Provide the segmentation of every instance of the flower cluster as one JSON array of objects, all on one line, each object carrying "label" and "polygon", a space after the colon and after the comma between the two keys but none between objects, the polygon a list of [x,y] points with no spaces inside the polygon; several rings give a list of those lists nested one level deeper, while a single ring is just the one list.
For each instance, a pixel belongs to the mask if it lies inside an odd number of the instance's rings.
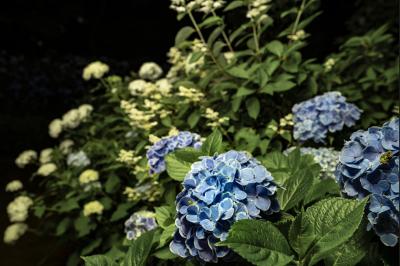
[{"label": "flower cluster", "polygon": [[68,129],[74,129],[78,127],[81,123],[87,121],[87,120],[90,116],[93,110],[93,106],[92,106],[88,104],[84,104],[75,109],[72,109],[67,112],[63,115],[62,119],[57,118],[50,122],[49,127],[49,135],[54,138],[58,138],[63,131],[63,130]]},{"label": "flower cluster", "polygon": [[182,97],[185,98],[186,102],[191,103],[197,103],[201,101],[204,97],[204,94],[198,90],[194,88],[188,88],[183,86],[179,86],[179,91],[177,95]]},{"label": "flower cluster", "polygon": [[79,183],[82,184],[87,184],[93,182],[98,181],[99,177],[99,173],[96,171],[92,169],[88,169],[81,173],[79,177]]},{"label": "flower cluster", "polygon": [[159,78],[163,73],[163,72],[160,66],[157,64],[153,62],[147,62],[141,65],[139,72],[139,76],[143,79],[150,80],[155,80]]},{"label": "flower cluster", "polygon": [[72,150],[72,146],[73,148],[74,142],[72,140],[68,139],[67,139],[65,140],[64,140],[60,143],[59,148],[62,154],[66,155],[70,153]]},{"label": "flower cluster", "polygon": [[335,59],[331,58],[330,58],[322,65],[324,66],[324,70],[327,72],[331,71],[333,67],[336,63]]},{"label": "flower cluster", "polygon": [[135,187],[134,188],[130,187],[126,187],[124,193],[127,197],[129,201],[135,202],[141,200],[150,201],[148,202],[153,202],[159,199],[161,192],[160,193],[161,187],[158,181],[151,181],[153,182],[148,182]]},{"label": "flower cluster", "polygon": [[106,64],[99,61],[95,61],[86,66],[83,71],[82,76],[84,80],[89,80],[93,78],[94,79],[99,79],[103,77],[108,71],[109,73],[109,66]]},{"label": "flower cluster", "polygon": [[91,163],[85,152],[81,150],[81,151],[76,152],[74,153],[70,153],[67,157],[67,164],[68,166],[79,167],[85,167],[89,165]]},{"label": "flower cluster", "polygon": [[166,170],[165,161],[165,156],[170,153],[176,150],[181,148],[188,147],[200,148],[201,145],[200,136],[196,134],[186,131],[182,131],[177,135],[163,138],[159,141],[149,148],[146,154],[148,160],[148,164],[150,168],[150,174],[157,174],[162,172]]},{"label": "flower cluster", "polygon": [[230,151],[214,157],[204,156],[201,161],[193,163],[190,171],[186,176],[183,182],[184,190],[178,194],[176,201],[176,209],[178,214],[175,222],[177,229],[170,247],[172,252],[182,257],[194,257],[205,262],[216,262],[230,251],[225,247],[218,247],[213,244],[225,240],[232,223],[242,219],[256,219],[279,211],[279,205],[275,197],[277,187],[270,173],[256,160],[244,152]]},{"label": "flower cluster", "polygon": [[300,30],[298,31],[293,34],[288,35],[288,39],[294,41],[298,41],[304,39],[306,36],[306,32],[304,30]]},{"label": "flower cluster", "polygon": [[55,172],[57,169],[57,165],[53,163],[46,163],[42,165],[41,165],[37,171],[37,174],[41,176],[48,176]]},{"label": "flower cluster", "polygon": [[27,150],[25,151],[24,151],[17,157],[15,161],[16,165],[20,168],[24,168],[27,165],[32,163],[37,160],[38,156],[36,152],[32,150]]},{"label": "flower cluster", "polygon": [[250,4],[249,9],[246,16],[250,19],[257,22],[257,23],[262,21],[266,19],[268,16],[265,14],[270,7],[268,4],[272,0],[252,0]]},{"label": "flower cluster", "polygon": [[83,211],[83,215],[87,217],[88,216],[95,214],[101,215],[104,209],[104,206],[99,201],[95,200],[85,204],[84,207]]},{"label": "flower cluster", "polygon": [[226,1],[220,0],[171,0],[171,3],[170,8],[174,10],[178,13],[183,13],[195,10],[196,11],[208,14],[224,6],[225,2]]},{"label": "flower cluster", "polygon": [[212,128],[218,127],[224,124],[229,121],[229,117],[220,117],[218,112],[217,112],[210,108],[206,108],[204,116],[207,119],[211,121],[207,123],[207,127],[208,126]]},{"label": "flower cluster", "polygon": [[145,130],[149,130],[158,124],[157,121],[152,121],[152,120],[155,116],[155,114],[149,111],[143,111],[137,108],[137,104],[122,100],[120,104],[121,107],[127,115],[129,119],[129,122],[132,127],[136,127]]},{"label": "flower cluster", "polygon": [[15,192],[21,190],[23,187],[23,185],[21,181],[17,180],[14,180],[10,182],[6,185],[5,191],[8,192]]},{"label": "flower cluster", "polygon": [[32,199],[26,196],[20,196],[16,198],[11,202],[9,204],[7,207],[7,211],[9,218],[10,222],[22,222],[26,220],[28,216],[28,211],[30,207],[33,203]]},{"label": "flower cluster", "polygon": [[3,239],[4,243],[9,244],[11,244],[18,240],[22,235],[24,235],[28,228],[28,227],[26,224],[22,223],[15,223],[7,227],[4,233],[4,237]]},{"label": "flower cluster", "polygon": [[294,130],[293,134],[295,139],[299,139],[301,141],[305,141],[312,138],[315,142],[324,142],[328,132],[334,132],[342,130],[343,126],[352,127],[359,118],[360,118],[361,110],[354,105],[346,102],[346,98],[342,96],[340,92],[328,92],[323,95],[317,96],[309,100],[300,103],[293,106],[292,110],[294,117]]},{"label": "flower cluster", "polygon": [[116,160],[127,165],[133,166],[139,161],[142,159],[142,156],[136,156],[134,151],[133,150],[129,150],[121,149]]},{"label": "flower cluster", "polygon": [[144,233],[151,230],[156,228],[159,225],[157,225],[154,212],[146,211],[139,211],[134,213],[124,222],[125,228],[126,238],[129,240],[134,240],[139,237]]},{"label": "flower cluster", "polygon": [[178,77],[180,72],[185,68],[185,58],[182,54],[182,53],[179,49],[175,47],[171,47],[167,55],[169,59],[168,62],[172,65],[169,70],[166,76],[169,80],[173,80],[174,81]]},{"label": "flower cluster", "polygon": [[51,162],[52,158],[53,149],[52,148],[49,148],[42,150],[40,154],[39,160],[41,164],[43,164]]},{"label": "flower cluster", "polygon": [[[300,153],[305,154],[311,155],[314,157],[314,161],[320,165],[321,167],[320,178],[323,179],[335,179],[335,174],[336,166],[339,161],[339,156],[340,152],[335,150],[332,148],[327,148],[323,147],[317,148],[305,147],[300,148]],[[289,153],[295,149],[295,147],[293,147],[285,151],[285,154]]]},{"label": "flower cluster", "polygon": [[384,244],[388,246],[392,246],[396,245],[398,238],[397,233],[399,229],[399,181],[398,177],[399,169],[399,119],[397,118],[385,123],[382,127],[372,127],[365,131],[359,131],[355,132],[351,135],[350,140],[346,142],[340,154],[339,161],[335,175],[344,195],[360,199],[372,194],[371,201],[368,207],[368,212],[369,228],[373,228]]}]

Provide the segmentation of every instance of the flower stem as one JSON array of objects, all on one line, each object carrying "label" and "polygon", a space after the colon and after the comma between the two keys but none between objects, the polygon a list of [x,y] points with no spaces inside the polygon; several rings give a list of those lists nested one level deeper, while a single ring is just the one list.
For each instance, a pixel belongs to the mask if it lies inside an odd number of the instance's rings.
[{"label": "flower stem", "polygon": [[192,22],[193,26],[194,26],[196,31],[204,45],[206,45],[210,55],[212,59],[217,66],[222,72],[223,70],[223,68],[222,68],[213,54],[212,51],[205,40],[205,39],[197,23],[190,10],[188,12],[189,17]]},{"label": "flower stem", "polygon": [[258,35],[256,25],[254,21],[252,24],[253,34],[255,44],[256,54],[258,58],[260,54],[261,54],[259,44]]},{"label": "flower stem", "polygon": [[[230,51],[231,52],[233,53],[234,51],[230,41],[224,29],[224,23],[222,26],[222,32],[221,32],[224,39]],[[217,17],[216,13],[214,12],[216,11],[212,11],[213,16],[216,17]]]},{"label": "flower stem", "polygon": [[300,19],[305,7],[306,0],[302,0],[302,2],[299,10],[297,14],[297,15],[292,31],[292,35],[296,33],[298,25],[300,21]]}]

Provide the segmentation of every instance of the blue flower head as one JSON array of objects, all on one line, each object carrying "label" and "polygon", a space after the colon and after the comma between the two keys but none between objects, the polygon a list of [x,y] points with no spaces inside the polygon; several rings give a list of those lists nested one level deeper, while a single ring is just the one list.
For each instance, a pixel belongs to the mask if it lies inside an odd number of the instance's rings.
[{"label": "blue flower head", "polygon": [[155,217],[155,213],[148,211],[139,211],[132,214],[129,219],[125,221],[125,228],[126,238],[129,240],[133,240],[137,238],[144,233],[151,230],[156,228],[158,226]]},{"label": "blue flower head", "polygon": [[348,127],[353,126],[360,117],[361,111],[357,106],[346,102],[346,98],[342,96],[340,92],[329,92],[300,103],[293,106],[292,110],[294,117],[294,130],[293,134],[295,139],[302,141],[312,139],[316,142],[324,142],[328,132],[334,132],[342,130],[344,125]]},{"label": "blue flower head", "polygon": [[190,171],[186,176],[183,182],[183,191],[177,195],[176,202],[177,217],[175,221],[177,229],[169,249],[178,256],[196,258],[204,262],[215,262],[228,254],[229,249],[225,247],[216,247],[215,243],[226,239],[230,228],[234,222],[243,219],[254,219],[280,211],[279,205],[275,197],[277,187],[271,175],[264,166],[244,152],[231,151],[211,157],[207,156],[202,157],[200,161],[193,163]]},{"label": "blue flower head", "polygon": [[149,148],[146,155],[148,160],[148,164],[150,168],[150,174],[156,174],[161,173],[166,170],[165,160],[165,156],[174,151],[181,148],[189,147],[200,148],[202,143],[199,135],[186,131],[181,131],[177,135],[163,138],[159,141]]},{"label": "blue flower head", "polygon": [[398,240],[399,220],[399,181],[398,177],[399,169],[399,119],[397,118],[385,123],[382,127],[372,127],[365,131],[358,131],[352,134],[349,141],[346,142],[341,152],[335,175],[344,195],[355,198],[361,199],[372,194],[370,202],[367,209],[369,222],[368,229],[373,229],[385,245],[390,246],[396,245]]}]

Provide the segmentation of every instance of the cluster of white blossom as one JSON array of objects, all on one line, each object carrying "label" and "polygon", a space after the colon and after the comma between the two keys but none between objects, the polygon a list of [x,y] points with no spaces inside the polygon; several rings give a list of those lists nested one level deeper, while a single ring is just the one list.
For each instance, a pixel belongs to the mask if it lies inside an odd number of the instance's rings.
[{"label": "cluster of white blossom", "polygon": [[139,76],[143,79],[149,80],[153,81],[159,78],[163,73],[163,71],[159,65],[153,62],[145,62],[147,63],[143,63],[139,70]]},{"label": "cluster of white blossom", "polygon": [[108,71],[109,73],[109,66],[106,64],[99,61],[95,61],[86,66],[83,71],[82,76],[84,80],[89,80],[93,78],[94,79],[99,79],[103,77]]},{"label": "cluster of white blossom", "polygon": [[155,116],[155,114],[149,111],[144,111],[137,108],[137,104],[133,103],[131,103],[128,101],[122,100],[120,104],[121,108],[127,115],[131,126],[134,127],[140,128],[145,130],[149,130],[158,124],[156,121],[152,121],[152,120]]},{"label": "cluster of white blossom", "polygon": [[268,4],[272,1],[270,0],[252,0],[249,6],[249,8],[246,16],[253,21],[259,23],[263,21],[268,18],[268,14],[267,16],[266,13],[270,6]]},{"label": "cluster of white blossom", "polygon": [[161,194],[160,190],[160,186],[159,182],[155,181],[151,181],[140,185],[133,188],[131,187],[126,187],[124,193],[127,197],[129,201],[133,201],[133,202],[141,200],[146,200],[150,202],[154,202],[154,201],[158,200]]},{"label": "cluster of white blossom", "polygon": [[85,184],[90,183],[96,181],[98,181],[99,177],[99,173],[95,170],[91,169],[88,169],[86,170],[80,174],[79,179],[79,183],[81,184]]},{"label": "cluster of white blossom", "polygon": [[27,219],[28,215],[28,211],[30,207],[33,203],[32,199],[26,196],[19,196],[9,203],[7,207],[7,211],[9,218],[10,222],[23,222]]},{"label": "cluster of white blossom", "polygon": [[36,161],[38,157],[37,152],[36,152],[32,150],[26,150],[19,154],[15,161],[16,165],[20,168],[24,168],[27,165],[32,163]]},{"label": "cluster of white blossom", "polygon": [[53,163],[45,163],[40,166],[37,171],[37,174],[41,176],[48,176],[55,172],[57,169],[57,165]]},{"label": "cluster of white blossom", "polygon": [[81,123],[87,121],[87,120],[90,116],[93,110],[93,106],[92,106],[88,104],[84,104],[78,107],[79,108],[69,110],[68,112],[63,115],[62,119],[57,118],[52,121],[49,125],[49,135],[54,138],[58,138],[64,129],[74,129],[78,127]]},{"label": "cluster of white blossom", "polygon": [[39,160],[41,164],[43,164],[51,162],[52,158],[53,149],[52,148],[49,148],[42,150],[40,154]]},{"label": "cluster of white blossom", "polygon": [[288,39],[294,41],[296,41],[304,39],[306,36],[306,32],[303,30],[299,30],[293,34],[288,35]]},{"label": "cluster of white blossom", "polygon": [[67,164],[68,166],[79,167],[85,167],[89,165],[91,163],[85,152],[81,150],[77,152],[68,154],[67,159]]},{"label": "cluster of white blossom", "polygon": [[336,63],[335,59],[331,58],[329,58],[324,64],[324,68],[326,72],[327,72],[331,71],[333,67]]},{"label": "cluster of white blossom", "polygon": [[171,3],[170,8],[174,10],[178,13],[185,13],[193,10],[207,14],[216,10],[224,6],[225,2],[226,1],[220,0],[171,0]]},{"label": "cluster of white blossom", "polygon": [[15,223],[13,224],[8,226],[5,231],[4,233],[4,237],[3,239],[4,243],[8,244],[12,244],[16,241],[23,235],[24,235],[28,228],[28,227],[26,224],[22,223]]},{"label": "cluster of white blossom", "polygon": [[74,142],[72,140],[68,139],[64,140],[60,143],[59,148],[61,152],[61,153],[65,155],[70,153],[72,150],[72,146],[73,148]]},{"label": "cluster of white blossom", "polygon": [[5,190],[7,192],[15,192],[21,190],[23,187],[23,185],[21,181],[17,180],[12,180],[14,181],[11,181],[6,185]]},{"label": "cluster of white blossom", "polygon": [[189,103],[197,103],[201,101],[204,97],[204,94],[196,89],[194,88],[188,88],[184,86],[180,86],[179,89],[179,93],[178,91],[177,95],[182,97],[186,99],[184,100]]},{"label": "cluster of white blossom", "polygon": [[104,207],[101,202],[100,202],[96,200],[85,204],[83,210],[83,215],[87,217],[88,216],[95,214],[101,215],[104,209]]},{"label": "cluster of white blossom", "polygon": [[182,53],[179,49],[175,47],[171,47],[167,55],[168,57],[168,62],[172,65],[169,70],[166,77],[170,80],[172,80],[172,81],[176,80],[179,75],[179,73],[185,69],[185,64],[186,60]]},{"label": "cluster of white blossom", "polygon": [[207,123],[207,126],[214,128],[214,127],[218,127],[224,124],[229,121],[229,117],[220,117],[218,112],[217,112],[210,108],[206,108],[205,112],[204,117],[211,121]]}]

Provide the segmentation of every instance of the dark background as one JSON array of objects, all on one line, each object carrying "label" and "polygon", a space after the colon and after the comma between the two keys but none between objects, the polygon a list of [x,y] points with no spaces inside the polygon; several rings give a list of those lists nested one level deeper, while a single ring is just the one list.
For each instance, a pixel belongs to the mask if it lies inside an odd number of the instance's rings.
[{"label": "dark background", "polygon": [[[20,151],[27,149],[40,150],[54,144],[47,133],[48,123],[76,105],[86,94],[90,86],[81,79],[82,68],[93,60],[101,60],[110,65],[112,73],[124,75],[133,70],[137,70],[143,61],[155,61],[167,70],[166,53],[173,44],[175,34],[185,22],[177,22],[175,18],[176,14],[168,8],[169,0],[132,0],[128,1],[94,0],[14,0],[1,4],[0,14],[0,179],[0,264],[8,266],[43,265],[64,265],[69,251],[72,247],[57,247],[55,239],[35,236],[31,234],[26,235],[14,246],[5,246],[2,241],[2,232],[9,223],[6,214],[6,207],[12,196],[4,193],[4,187],[11,179],[19,178],[23,181],[29,178],[30,171],[18,169],[13,162]],[[312,48],[305,50],[305,57],[315,57],[323,61],[323,56],[338,49],[338,43],[347,36],[354,34],[362,34],[387,22],[391,24],[394,33],[398,33],[397,20],[397,1],[381,0],[322,0],[322,9],[324,13],[310,26]]]}]

